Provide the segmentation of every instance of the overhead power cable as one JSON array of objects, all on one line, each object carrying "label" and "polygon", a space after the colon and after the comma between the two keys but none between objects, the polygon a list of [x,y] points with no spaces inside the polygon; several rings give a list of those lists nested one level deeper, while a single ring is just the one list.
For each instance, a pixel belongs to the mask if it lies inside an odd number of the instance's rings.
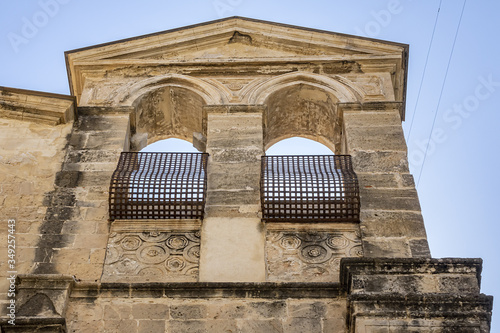
[{"label": "overhead power cable", "polygon": [[417,188],[418,188],[421,178],[422,173],[425,165],[429,145],[431,138],[435,125],[442,97],[448,74],[452,57],[453,55],[457,39],[463,16],[467,0],[464,0],[461,12],[454,39],[445,74],[438,101],[436,108],[436,110],[429,135],[424,155],[422,164],[417,182]]},{"label": "overhead power cable", "polygon": [[417,96],[415,105],[410,124],[410,127],[408,133],[407,142],[409,142],[411,135],[413,125],[416,112],[419,102],[419,100],[425,76],[428,63],[429,57],[433,42],[437,24],[440,12],[442,1],[443,0],[440,0],[440,1],[437,12],[433,29],[430,42],[429,45],[427,54],[423,71]]}]

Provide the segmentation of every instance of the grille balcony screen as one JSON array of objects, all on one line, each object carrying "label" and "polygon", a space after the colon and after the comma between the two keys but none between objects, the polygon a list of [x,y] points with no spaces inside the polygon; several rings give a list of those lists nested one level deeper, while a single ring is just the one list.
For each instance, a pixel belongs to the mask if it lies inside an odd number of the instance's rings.
[{"label": "grille balcony screen", "polygon": [[360,202],[359,197],[359,189],[357,177],[352,168],[351,155],[315,155],[313,156],[263,156],[261,174],[261,199],[263,219],[268,222],[292,222],[297,221],[320,222],[346,222],[359,221]]},{"label": "grille balcony screen", "polygon": [[109,195],[109,214],[111,220],[120,219],[202,219],[204,210],[206,187],[206,169],[208,154],[202,153],[157,153],[123,152],[111,180]]}]

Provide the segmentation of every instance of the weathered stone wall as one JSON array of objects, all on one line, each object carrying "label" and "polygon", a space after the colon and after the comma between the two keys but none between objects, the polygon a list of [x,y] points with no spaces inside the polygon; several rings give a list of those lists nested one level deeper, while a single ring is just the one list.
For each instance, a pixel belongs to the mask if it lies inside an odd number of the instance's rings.
[{"label": "weathered stone wall", "polygon": [[100,109],[100,116],[93,115],[96,110],[82,110],[69,136],[63,163],[55,175],[54,190],[47,195],[45,204],[48,208],[40,228],[40,235],[37,240],[35,255],[35,263],[32,272],[36,274],[68,274],[85,281],[98,281],[101,276],[109,233],[108,210],[108,193],[110,177],[115,168],[120,153],[128,147],[129,118],[127,113],[121,114],[116,110],[106,114],[107,110]]},{"label": "weathered stone wall", "polygon": [[156,298],[121,298],[103,297],[93,301],[86,299],[72,298],[67,311],[67,324],[68,332],[125,332],[129,333],[148,332],[168,332],[175,333],[188,332],[192,333],[199,332],[280,332],[296,333],[313,332],[345,332],[345,320],[346,302],[340,298],[322,299],[274,299],[242,298],[197,298],[193,299],[185,298],[168,299]]},{"label": "weathered stone wall", "polygon": [[413,177],[409,172],[407,157],[407,149],[401,124],[400,111],[401,103],[370,103],[366,104],[345,104],[340,106],[343,113],[345,137],[345,153],[352,155],[354,169],[359,179],[361,207],[361,232],[363,243],[364,255],[368,257],[430,257],[422,215]]},{"label": "weathered stone wall", "polygon": [[[0,118],[0,215],[1,219],[0,228],[0,298],[3,302],[7,298],[8,282],[6,278],[7,272],[14,270],[21,274],[29,273],[34,267],[35,258],[37,258],[37,247],[44,231],[42,227],[47,211],[46,203],[48,195],[54,191],[54,181],[64,159],[67,136],[71,133],[72,123],[54,126],[42,123]],[[12,235],[15,242],[15,258],[7,258],[8,219],[15,219],[15,231]],[[7,259],[15,259],[14,269],[9,268]],[[3,313],[5,309],[2,302],[1,307]]]},{"label": "weathered stone wall", "polygon": [[170,283],[83,283],[64,275],[36,275],[20,276],[18,281],[20,306],[15,331],[5,322],[1,324],[5,332],[63,332],[65,328],[69,332],[210,332],[343,332],[360,333],[383,332],[489,332],[492,306],[492,297],[479,294],[481,259],[427,259],[397,258],[393,259],[347,258],[340,261],[340,283],[271,283],[194,283],[190,282]]}]

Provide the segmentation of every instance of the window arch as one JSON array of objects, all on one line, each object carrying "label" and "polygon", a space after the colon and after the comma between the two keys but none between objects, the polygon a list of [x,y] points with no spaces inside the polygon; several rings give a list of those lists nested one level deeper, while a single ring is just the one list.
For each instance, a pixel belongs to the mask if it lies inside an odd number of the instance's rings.
[{"label": "window arch", "polygon": [[204,214],[207,180],[207,175],[206,171],[208,154],[198,152],[188,141],[172,138],[165,140],[161,140],[147,146],[139,152],[122,152],[120,159],[111,179],[109,195],[109,214],[111,220],[122,219],[202,219]]},{"label": "window arch", "polygon": [[336,153],[340,153],[341,149],[341,121],[338,111],[337,105],[339,101],[336,96],[327,90],[323,90],[305,83],[299,83],[284,87],[274,92],[267,98],[266,103],[267,107],[264,117],[264,145],[266,149],[278,142],[284,139],[298,136],[311,139],[324,144]]},{"label": "window arch", "polygon": [[358,184],[357,177],[352,168],[351,157],[347,155],[334,155],[330,149],[324,145],[309,139],[295,137],[283,140],[270,147],[262,158],[261,185],[261,202],[263,218],[266,222],[358,222],[360,205]]},{"label": "window arch", "polygon": [[192,144],[192,143],[186,140],[175,138],[169,138],[167,139],[159,140],[149,144],[140,150],[140,152],[177,152],[179,153],[186,152],[194,153],[199,152]]},{"label": "window arch", "polygon": [[266,150],[266,155],[326,155],[333,154],[333,152],[330,148],[323,144],[314,140],[302,137],[293,137],[284,139],[274,144]]},{"label": "window arch", "polygon": [[193,91],[183,87],[171,86],[166,86],[146,93],[137,100],[135,104],[134,111],[131,116],[131,133],[130,146],[132,151],[139,151],[150,144],[163,139],[175,138],[193,142],[193,134],[206,135],[206,118],[202,109],[206,104],[202,96]]}]

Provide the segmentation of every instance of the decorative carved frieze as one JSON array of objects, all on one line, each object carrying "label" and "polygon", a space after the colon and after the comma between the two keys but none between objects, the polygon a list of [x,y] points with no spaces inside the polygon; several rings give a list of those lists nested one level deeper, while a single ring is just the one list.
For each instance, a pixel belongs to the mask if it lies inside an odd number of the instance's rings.
[{"label": "decorative carved frieze", "polygon": [[298,230],[268,230],[266,242],[267,270],[268,281],[313,282],[339,282],[340,259],[346,257],[359,257],[363,256],[360,238],[355,230],[341,230],[337,231],[313,230],[308,231]]},{"label": "decorative carved frieze", "polygon": [[198,231],[166,232],[146,231],[144,232],[113,232],[109,238],[103,276],[102,280],[111,282],[118,281],[153,282],[178,281],[197,281],[198,275],[200,251],[200,236]]}]

